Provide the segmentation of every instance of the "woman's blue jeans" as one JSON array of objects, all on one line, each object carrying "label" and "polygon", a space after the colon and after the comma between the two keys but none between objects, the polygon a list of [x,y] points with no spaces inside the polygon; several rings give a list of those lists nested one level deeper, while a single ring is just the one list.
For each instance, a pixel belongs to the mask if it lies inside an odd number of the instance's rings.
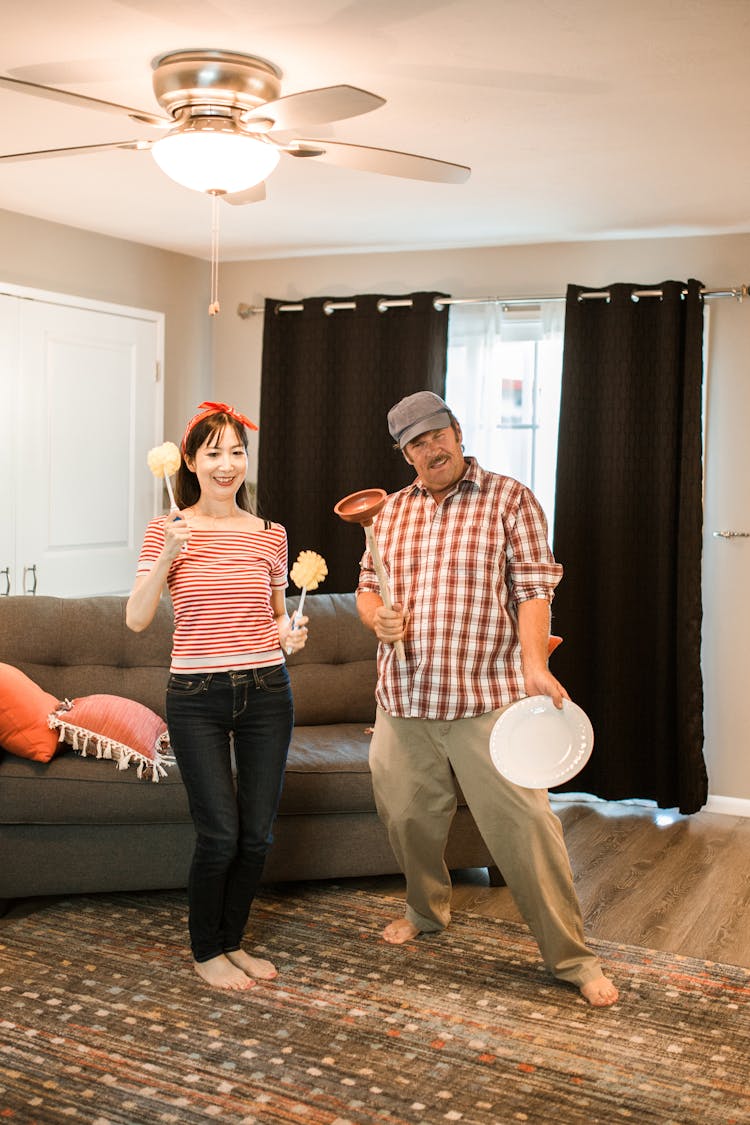
[{"label": "woman's blue jeans", "polygon": [[[293,706],[289,676],[284,664],[226,673],[170,674],[167,692],[167,719],[171,744],[186,789],[197,838],[188,882],[190,939],[194,959],[199,962],[239,949],[251,906],[260,880],[280,797],[287,754],[293,726]],[[230,732],[233,736],[236,782],[231,769]]]}]

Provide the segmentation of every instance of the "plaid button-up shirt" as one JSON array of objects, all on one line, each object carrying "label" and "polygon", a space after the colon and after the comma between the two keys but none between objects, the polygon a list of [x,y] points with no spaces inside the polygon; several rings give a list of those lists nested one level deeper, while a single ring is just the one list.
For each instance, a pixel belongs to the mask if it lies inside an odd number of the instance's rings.
[{"label": "plaid button-up shirt", "polygon": [[[516,480],[483,470],[473,458],[467,458],[467,470],[452,492],[438,506],[418,480],[389,497],[372,527],[389,578],[392,598],[411,614],[405,638],[406,664],[398,664],[393,645],[379,644],[376,700],[380,708],[394,716],[448,720],[487,713],[525,696],[517,624],[516,604],[528,599],[552,599],[563,572],[548,546],[546,517],[532,492]],[[380,592],[369,552],[362,557],[358,592]]]}]

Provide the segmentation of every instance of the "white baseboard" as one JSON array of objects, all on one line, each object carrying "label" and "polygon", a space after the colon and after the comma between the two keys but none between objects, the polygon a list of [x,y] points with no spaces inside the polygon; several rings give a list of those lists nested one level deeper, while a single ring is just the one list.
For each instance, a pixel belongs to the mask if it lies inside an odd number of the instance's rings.
[{"label": "white baseboard", "polygon": [[713,795],[709,795],[703,810],[707,812],[746,817],[750,817],[750,800],[738,798]]}]

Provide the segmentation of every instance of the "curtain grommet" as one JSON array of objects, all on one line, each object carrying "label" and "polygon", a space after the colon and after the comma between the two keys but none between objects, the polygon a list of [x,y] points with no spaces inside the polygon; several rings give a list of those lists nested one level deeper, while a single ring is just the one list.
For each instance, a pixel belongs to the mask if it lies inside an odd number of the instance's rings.
[{"label": "curtain grommet", "polygon": [[604,300],[606,304],[611,304],[611,295],[609,291],[590,291],[578,294],[576,299],[578,303],[583,303],[589,300]]}]

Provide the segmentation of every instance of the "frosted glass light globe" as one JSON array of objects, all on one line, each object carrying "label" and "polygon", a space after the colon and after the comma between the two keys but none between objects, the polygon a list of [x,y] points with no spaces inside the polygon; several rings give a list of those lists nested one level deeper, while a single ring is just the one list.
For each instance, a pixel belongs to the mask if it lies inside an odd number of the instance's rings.
[{"label": "frosted glass light globe", "polygon": [[200,192],[237,193],[260,183],[273,171],[279,161],[279,153],[275,146],[239,132],[224,119],[198,118],[157,141],[151,149],[154,160],[166,175],[184,186]]}]

